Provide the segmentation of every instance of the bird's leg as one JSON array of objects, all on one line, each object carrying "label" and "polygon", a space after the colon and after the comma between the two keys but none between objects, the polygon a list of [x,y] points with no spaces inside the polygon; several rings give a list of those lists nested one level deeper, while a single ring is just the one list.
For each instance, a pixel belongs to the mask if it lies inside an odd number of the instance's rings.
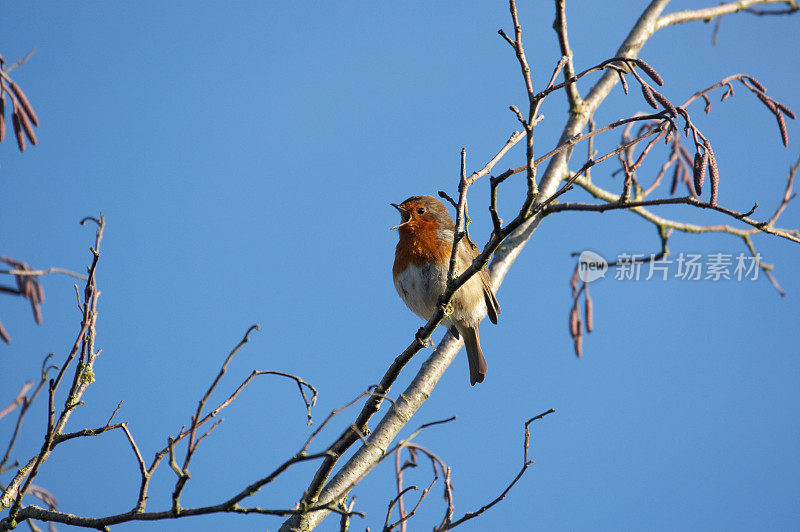
[{"label": "bird's leg", "polygon": [[432,346],[434,345],[431,339],[429,337],[427,340],[423,340],[422,334],[423,336],[424,327],[420,327],[415,336],[416,339],[422,347],[423,348],[427,348],[429,345]]}]

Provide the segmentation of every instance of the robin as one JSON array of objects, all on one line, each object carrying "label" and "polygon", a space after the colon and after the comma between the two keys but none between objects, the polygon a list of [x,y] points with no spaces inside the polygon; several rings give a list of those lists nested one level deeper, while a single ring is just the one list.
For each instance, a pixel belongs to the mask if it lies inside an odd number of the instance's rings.
[{"label": "robin", "polygon": [[[399,205],[391,203],[401,213],[401,223],[391,229],[398,229],[399,237],[393,268],[394,284],[401,298],[412,311],[425,320],[429,320],[435,313],[439,297],[443,294],[446,287],[454,234],[454,223],[443,203],[431,195],[409,197]],[[492,322],[497,325],[500,308],[486,271],[481,270],[455,292],[450,304],[452,309],[442,322],[456,338],[463,337],[469,364],[471,386],[484,380],[487,368],[480,345],[478,331],[479,323],[487,314]],[[466,270],[477,256],[477,252],[462,239],[457,247],[455,276]]]}]

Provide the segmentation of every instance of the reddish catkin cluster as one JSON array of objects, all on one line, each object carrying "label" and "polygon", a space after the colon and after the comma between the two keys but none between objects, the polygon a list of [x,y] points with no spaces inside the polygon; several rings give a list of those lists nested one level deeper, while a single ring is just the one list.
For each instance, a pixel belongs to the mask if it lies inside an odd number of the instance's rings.
[{"label": "reddish catkin cluster", "polygon": [[[582,332],[585,323],[585,329],[587,333],[591,333],[593,329],[593,302],[589,293],[588,284],[584,281],[579,289],[579,262],[575,268],[570,284],[573,298],[573,304],[570,311],[569,320],[569,331],[574,343],[575,353],[577,357],[581,357],[583,353],[583,337]],[[581,319],[579,305],[581,293],[584,297],[584,309],[583,322]]]},{"label": "reddish catkin cluster", "polygon": [[[710,141],[693,122],[686,108],[694,100],[702,97],[706,103],[705,112],[709,114],[711,106],[707,93],[721,87],[727,87],[722,97],[722,102],[733,94],[732,81],[739,81],[755,94],[776,117],[784,146],[789,143],[784,117],[795,118],[794,113],[781,103],[766,95],[766,88],[750,75],[738,74],[725,79],[697,93],[681,106],[676,106],[665,96],[651,86],[646,78],[637,72],[636,67],[658,86],[663,86],[663,80],[651,66],[641,59],[613,58],[595,67],[612,69],[617,72],[624,92],[628,94],[630,89],[624,75],[631,73],[639,84],[643,98],[651,107],[661,112],[646,116],[647,121],[640,126],[637,139],[646,133],[656,134],[638,156],[634,157],[635,140],[631,134],[634,122],[630,122],[623,132],[621,147],[629,146],[618,153],[626,177],[625,188],[619,201],[629,201],[631,192],[631,182],[636,183],[641,197],[646,197],[660,184],[662,176],[674,164],[670,194],[675,195],[679,183],[683,183],[690,196],[699,199],[704,190],[707,175],[709,183],[709,204],[714,206],[718,204],[720,172],[715,154]],[[569,315],[569,331],[574,343],[575,354],[580,358],[583,353],[583,331],[590,333],[593,328],[593,304],[586,282],[581,282],[577,264],[570,283],[573,300]],[[635,173],[652,148],[662,137],[672,147],[671,152],[652,185],[644,191],[638,183]],[[694,142],[694,155],[683,143],[684,137]],[[678,134],[677,119],[684,121],[683,135]],[[581,294],[584,298],[582,316],[580,301]]]},{"label": "reddish catkin cluster", "polygon": [[[40,304],[44,302],[44,290],[34,275],[15,275],[17,287],[16,289],[10,287],[0,286],[3,292],[9,293],[21,296],[29,300],[37,324],[41,324],[42,318]],[[0,257],[0,261],[6,263],[14,270],[22,272],[31,271],[30,267],[24,263],[8,257]],[[0,322],[0,339],[7,343],[10,343],[10,338]]]},{"label": "reddish catkin cluster", "polygon": [[[762,84],[750,76],[745,75],[739,80],[756,95],[775,116],[778,124],[781,137],[784,146],[788,146],[788,135],[784,118],[784,114],[791,119],[795,119],[796,115],[783,104],[766,95],[766,90]],[[732,92],[732,88],[728,89]]]},{"label": "reddish catkin cluster", "polygon": [[11,102],[12,115],[12,124],[19,150],[24,153],[27,138],[31,144],[36,145],[38,141],[33,128],[39,125],[39,120],[23,90],[7,75],[2,57],[0,55],[0,142],[4,140],[6,129],[5,111],[6,107],[6,96],[8,95]]},{"label": "reddish catkin cluster", "polygon": [[[625,63],[639,84],[643,98],[654,110],[663,109],[660,113],[667,122],[664,137],[666,142],[673,142],[673,153],[669,160],[675,162],[670,193],[674,195],[679,182],[684,183],[690,195],[699,198],[708,166],[711,185],[711,204],[717,204],[718,179],[719,174],[714,155],[709,141],[692,122],[688,112],[683,107],[674,105],[669,99],[650,85],[633,67],[637,67],[659,86],[663,86],[663,79],[648,63],[640,59],[613,58],[613,60]],[[695,157],[691,156],[681,143],[674,120],[678,118],[684,119],[684,136],[693,138],[695,145]],[[641,164],[644,157],[652,146],[652,142],[633,165],[626,168],[626,174],[636,170]],[[623,74],[628,73],[610,63],[607,68],[615,68],[620,77],[624,91],[628,95],[628,86]],[[669,163],[663,167],[662,173],[669,167]],[[689,168],[694,168],[690,176]],[[624,169],[626,161],[622,160]]]},{"label": "reddish catkin cluster", "polygon": [[[795,114],[783,104],[766,95],[766,89],[757,79],[745,74],[736,74],[696,93],[681,106],[674,105],[662,94],[653,88],[633,67],[637,67],[659,86],[663,85],[663,80],[651,66],[639,59],[613,58],[593,68],[608,68],[616,71],[625,94],[630,93],[625,74],[632,74],[639,83],[644,100],[660,113],[641,116],[642,122],[630,121],[623,131],[618,153],[622,168],[614,173],[624,172],[626,177],[624,191],[619,197],[620,204],[629,201],[631,192],[631,182],[635,183],[638,198],[645,198],[660,185],[662,178],[670,167],[674,166],[670,194],[675,195],[679,183],[683,183],[690,196],[698,200],[704,191],[706,175],[709,179],[709,205],[718,206],[720,172],[717,160],[710,141],[694,124],[686,108],[696,99],[703,98],[705,102],[705,113],[710,113],[711,105],[708,93],[722,87],[726,87],[721,102],[733,94],[732,81],[738,81],[750,90],[776,117],[783,144],[788,146],[788,137],[784,116],[795,120]],[[593,328],[593,304],[586,281],[580,286],[579,262],[575,268],[570,282],[573,300],[569,315],[569,331],[574,343],[575,353],[580,358],[583,353],[583,329],[590,333]],[[635,173],[652,148],[662,137],[672,148],[666,161],[662,166],[652,184],[646,189],[639,184]],[[647,135],[655,135],[637,157],[633,157],[636,143]],[[790,193],[792,180],[791,176],[782,207],[793,197]],[[683,138],[689,138],[694,144],[694,154],[683,144]],[[684,121],[683,135],[678,134],[678,128],[675,122],[679,119]],[[631,134],[635,123],[641,124],[635,137]],[[583,317],[580,311],[580,297],[584,295]],[[663,246],[666,246],[666,236],[662,235]],[[628,69],[620,68],[619,63],[626,65]],[[741,219],[750,213],[736,216]],[[733,212],[722,208],[723,212]],[[660,255],[651,260],[659,260]]]},{"label": "reddish catkin cluster", "polygon": [[770,97],[766,94],[767,90],[758,80],[747,74],[737,74],[721,81],[721,82],[698,94],[704,99],[706,104],[705,109],[707,114],[711,108],[710,101],[706,93],[724,85],[726,89],[721,98],[722,102],[734,94],[732,82],[738,81],[751,91],[767,108],[775,117],[777,121],[781,138],[784,146],[788,146],[788,134],[785,122],[784,115],[791,119],[796,119],[796,115],[790,109],[780,102]]},{"label": "reddish catkin cluster", "polygon": [[[651,78],[657,85],[662,86],[664,81],[654,68],[642,59],[638,58],[615,57],[600,63],[599,68],[610,68],[616,71],[626,96],[629,92],[628,85],[624,75],[629,71],[634,73],[634,66],[637,66]],[[649,103],[653,97],[653,90],[646,84],[642,84],[642,91],[647,93],[645,96]],[[623,63],[629,67],[627,71],[614,63]],[[642,82],[638,75],[634,74],[640,82]]]},{"label": "reddish catkin cluster", "polygon": [[[662,173],[674,162],[675,166],[673,172],[670,194],[675,195],[679,183],[684,183],[690,195],[699,199],[702,193],[706,175],[709,175],[710,189],[709,203],[717,206],[719,187],[719,167],[709,139],[693,124],[689,114],[684,107],[674,105],[662,94],[649,85],[645,79],[632,67],[637,66],[659,86],[663,85],[663,80],[651,66],[642,60],[614,58],[628,65],[630,71],[639,83],[644,100],[654,109],[664,109],[660,114],[669,122],[665,138],[666,142],[673,142],[672,154],[663,168]],[[738,74],[725,79],[694,95],[685,105],[700,97],[705,100],[705,112],[710,113],[711,105],[707,93],[719,87],[727,87],[721,99],[723,101],[733,94],[732,81],[739,81],[760,99],[776,118],[783,144],[788,147],[788,136],[784,116],[795,120],[795,115],[787,106],[766,95],[766,89],[757,79],[745,74]],[[678,129],[673,119],[684,119],[684,136],[692,139],[695,145],[694,156],[682,145],[679,136],[674,134]],[[628,86],[622,69],[609,63],[606,68],[615,68],[620,77],[624,91],[628,95]],[[640,161],[627,170],[638,168]],[[661,172],[657,180],[660,181]]]},{"label": "reddish catkin cluster", "polygon": [[[788,107],[765,94],[767,90],[761,82],[746,74],[738,74],[727,78],[703,91],[696,94],[693,98],[702,97],[705,102],[705,113],[709,113],[711,109],[711,104],[707,93],[717,88],[724,86],[726,89],[720,100],[724,101],[734,94],[732,81],[738,81],[751,91],[767,108],[776,118],[783,145],[788,147],[788,134],[784,116],[794,120],[796,116]],[[715,156],[708,140],[700,135],[703,141],[702,147],[695,136],[696,153],[694,159],[694,184],[698,195],[700,195],[707,167],[710,178],[711,186],[711,204],[717,204],[719,170]]]}]

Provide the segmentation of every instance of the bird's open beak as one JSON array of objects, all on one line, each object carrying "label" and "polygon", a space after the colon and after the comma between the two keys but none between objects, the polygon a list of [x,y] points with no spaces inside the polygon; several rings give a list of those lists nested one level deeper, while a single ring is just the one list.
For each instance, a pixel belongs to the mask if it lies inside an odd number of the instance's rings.
[{"label": "bird's open beak", "polygon": [[[404,217],[408,215],[408,211],[406,209],[399,205],[394,203],[390,203],[390,205],[396,208],[401,214]],[[410,221],[410,215],[409,218],[401,223],[395,226],[390,228],[390,230],[398,229],[400,227],[406,224]]]}]

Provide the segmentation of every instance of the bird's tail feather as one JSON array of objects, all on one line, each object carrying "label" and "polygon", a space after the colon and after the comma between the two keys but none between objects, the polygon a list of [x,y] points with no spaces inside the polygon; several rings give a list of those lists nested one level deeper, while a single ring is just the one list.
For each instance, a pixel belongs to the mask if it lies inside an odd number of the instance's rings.
[{"label": "bird's tail feather", "polygon": [[471,386],[484,381],[485,375],[487,371],[487,365],[480,346],[478,331],[477,327],[471,328],[459,327],[459,334],[463,337],[466,349],[470,372],[470,378]]}]

